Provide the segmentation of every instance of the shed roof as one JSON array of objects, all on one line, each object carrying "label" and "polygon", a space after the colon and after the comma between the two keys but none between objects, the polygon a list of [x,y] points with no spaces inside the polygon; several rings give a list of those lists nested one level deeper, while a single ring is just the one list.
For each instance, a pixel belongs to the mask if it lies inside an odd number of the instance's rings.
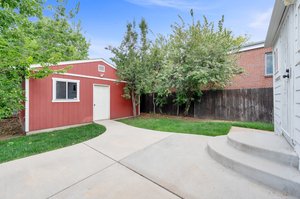
[{"label": "shed roof", "polygon": [[[116,66],[111,63],[110,63],[104,59],[100,58],[95,58],[97,59],[80,60],[68,61],[60,62],[56,64],[55,65],[55,66],[66,65],[77,64],[81,63],[85,63],[96,62],[101,61],[105,63],[111,67],[115,69],[116,69]],[[33,68],[37,68],[42,66],[39,64],[34,64],[29,67]]]},{"label": "shed roof", "polygon": [[258,42],[254,42],[248,43],[242,46],[240,50],[238,51],[241,52],[257,49],[260,48],[264,48],[264,45],[265,41],[260,41]]}]

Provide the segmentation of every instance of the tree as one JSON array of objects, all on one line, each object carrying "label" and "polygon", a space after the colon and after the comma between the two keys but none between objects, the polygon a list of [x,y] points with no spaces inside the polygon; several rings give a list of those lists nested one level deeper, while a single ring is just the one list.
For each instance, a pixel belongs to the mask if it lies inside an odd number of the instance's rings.
[{"label": "tree", "polygon": [[188,115],[191,103],[202,95],[202,90],[207,89],[215,89],[224,88],[230,81],[234,75],[241,72],[236,63],[236,56],[235,54],[246,40],[246,38],[241,36],[235,37],[232,32],[224,28],[224,17],[219,21],[216,29],[213,22],[208,22],[207,18],[203,16],[203,24],[199,20],[195,22],[194,21],[193,11],[191,11],[192,20],[192,24],[186,24],[181,17],[181,23],[177,23],[172,26],[172,32],[168,38],[168,52],[166,55],[167,63],[165,72],[166,72],[165,76],[170,80],[170,89],[174,89],[176,96],[175,103],[178,105],[185,105],[184,115]]},{"label": "tree", "polygon": [[[14,113],[24,108],[23,106],[24,98],[24,92],[21,85],[25,78],[42,78],[53,73],[49,66],[60,61],[83,59],[87,57],[88,53],[89,44],[81,33],[80,23],[73,20],[79,9],[79,5],[69,11],[65,9],[66,4],[64,0],[57,0],[57,4],[47,8],[48,12],[53,13],[53,16],[44,16],[42,12],[46,10],[43,0],[0,0],[0,92],[0,119],[11,116]],[[38,70],[34,70],[30,68],[30,64],[40,64],[44,67]]]},{"label": "tree", "polygon": [[147,90],[149,84],[149,80],[147,77],[149,73],[148,62],[149,58],[149,54],[150,42],[147,38],[148,30],[148,26],[145,20],[143,18],[139,24],[140,34],[136,31],[136,25],[134,21],[132,23],[128,23],[126,32],[122,42],[119,47],[114,47],[110,46],[106,48],[111,51],[115,55],[111,59],[118,67],[117,74],[119,79],[127,82],[124,88],[124,93],[123,98],[131,99],[132,103],[133,111],[133,116],[136,116],[138,114],[136,109],[138,105],[138,110],[140,110],[140,98],[141,94]]},{"label": "tree", "polygon": [[147,78],[149,79],[147,93],[151,94],[152,96],[153,109],[153,113],[156,113],[156,106],[158,106],[160,111],[161,112],[162,112],[161,108],[167,102],[167,98],[170,93],[167,76],[165,76],[164,67],[165,63],[166,45],[166,39],[163,35],[159,35],[153,43],[151,43],[149,56],[148,57],[148,62],[149,74]]}]

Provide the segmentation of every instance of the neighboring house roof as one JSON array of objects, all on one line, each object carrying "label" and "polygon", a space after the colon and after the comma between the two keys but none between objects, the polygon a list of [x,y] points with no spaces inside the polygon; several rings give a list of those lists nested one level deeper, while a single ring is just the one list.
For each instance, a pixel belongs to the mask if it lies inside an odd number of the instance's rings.
[{"label": "neighboring house roof", "polygon": [[[81,60],[68,61],[60,62],[56,64],[55,65],[55,66],[66,65],[76,64],[85,63],[94,62],[101,61],[105,63],[111,67],[115,69],[116,69],[116,66],[111,63],[110,63],[104,59],[100,58],[96,58],[98,59]],[[43,67],[39,64],[34,64],[29,67],[34,68]]]},{"label": "neighboring house roof", "polygon": [[265,45],[265,47],[272,47],[277,37],[278,32],[280,28],[280,26],[284,18],[284,15],[287,9],[286,5],[285,7],[285,2],[282,0],[276,0],[275,3],[273,11],[268,30]]},{"label": "neighboring house roof", "polygon": [[261,41],[257,42],[252,42],[245,45],[241,47],[242,48],[238,51],[241,52],[251,50],[261,48],[265,47],[264,46],[264,41]]}]

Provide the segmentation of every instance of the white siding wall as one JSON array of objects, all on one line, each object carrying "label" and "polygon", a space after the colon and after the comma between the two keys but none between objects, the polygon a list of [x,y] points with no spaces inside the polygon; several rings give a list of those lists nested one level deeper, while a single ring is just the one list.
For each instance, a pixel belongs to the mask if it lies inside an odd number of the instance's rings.
[{"label": "white siding wall", "polygon": [[294,17],[295,15],[295,26],[294,24],[295,40],[294,61],[293,76],[292,76],[294,84],[293,92],[294,94],[293,108],[294,112],[293,117],[293,131],[295,139],[297,150],[299,153],[300,151],[300,0],[297,0],[297,2],[295,8],[294,7],[295,12]]},{"label": "white siding wall", "polygon": [[287,123],[286,125],[287,120],[283,118],[288,117],[287,109],[288,111],[288,102],[286,98],[287,86],[283,84],[286,80],[282,77],[285,73],[286,68],[288,68],[288,61],[289,57],[288,48],[289,38],[288,36],[290,31],[288,26],[290,18],[291,17],[287,16],[281,27],[278,38],[275,44],[273,49],[274,57],[274,117],[275,131],[278,135],[282,133],[282,127],[287,128]]},{"label": "white siding wall", "polygon": [[[274,56],[274,119],[275,131],[278,135],[286,131],[288,141],[295,146],[295,148],[300,154],[300,0],[297,0],[295,4],[286,8],[284,19],[277,34],[277,39],[273,48]],[[291,69],[291,75],[289,79],[281,78],[286,73],[286,69]],[[278,70],[276,70],[276,60],[278,65]]]},{"label": "white siding wall", "polygon": [[281,86],[280,82],[281,80],[280,76],[278,76],[274,78],[274,119],[275,133],[277,134],[281,134],[281,100]]}]

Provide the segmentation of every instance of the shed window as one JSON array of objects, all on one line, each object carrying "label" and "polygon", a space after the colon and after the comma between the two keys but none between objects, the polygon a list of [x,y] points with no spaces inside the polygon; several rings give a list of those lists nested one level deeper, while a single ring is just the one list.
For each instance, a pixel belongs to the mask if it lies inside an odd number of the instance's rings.
[{"label": "shed window", "polygon": [[56,83],[56,99],[66,99],[66,82],[58,81]]},{"label": "shed window", "polygon": [[103,65],[98,65],[98,71],[101,72],[105,72],[105,66]]},{"label": "shed window", "polygon": [[274,57],[275,71],[276,73],[279,69],[278,56],[278,49],[276,49],[274,53]]},{"label": "shed window", "polygon": [[75,102],[79,101],[79,81],[77,80],[70,80],[57,78],[53,78],[53,102]]},{"label": "shed window", "polygon": [[271,51],[270,53],[266,53],[265,56],[265,75],[268,76],[272,75],[273,73],[273,55]]}]

